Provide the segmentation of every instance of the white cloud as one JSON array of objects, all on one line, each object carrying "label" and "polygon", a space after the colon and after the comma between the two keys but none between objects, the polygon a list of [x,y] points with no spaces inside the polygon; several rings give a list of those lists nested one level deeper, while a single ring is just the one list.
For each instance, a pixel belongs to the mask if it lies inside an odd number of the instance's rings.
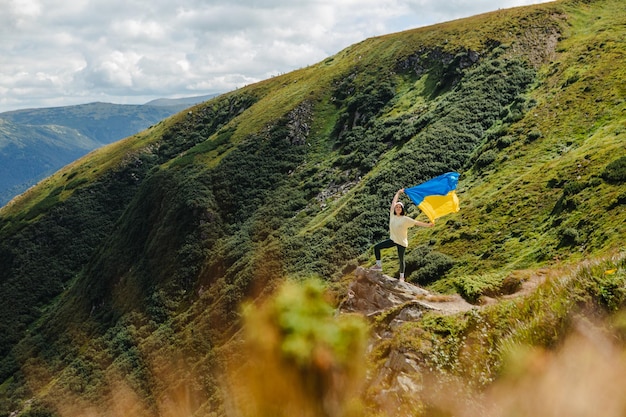
[{"label": "white cloud", "polygon": [[271,76],[316,63],[350,45],[370,37],[468,16],[496,9],[541,2],[535,0],[236,0],[101,0],[0,0],[0,112],[19,108],[77,104],[96,100],[118,103],[141,103],[157,97],[177,97],[229,91]]}]

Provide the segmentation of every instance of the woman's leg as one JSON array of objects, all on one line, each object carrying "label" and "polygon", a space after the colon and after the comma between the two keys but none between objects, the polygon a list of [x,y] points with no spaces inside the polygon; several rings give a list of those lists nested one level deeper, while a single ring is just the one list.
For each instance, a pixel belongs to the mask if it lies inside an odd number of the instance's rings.
[{"label": "woman's leg", "polygon": [[405,266],[406,268],[404,254],[405,256],[406,247],[405,247],[401,245],[395,245],[397,246],[399,262],[400,272],[400,278],[404,280]]},{"label": "woman's leg", "polygon": [[378,243],[374,246],[374,251],[376,260],[379,261],[381,260],[381,249],[391,248],[392,247],[397,244],[390,239],[385,240]]}]

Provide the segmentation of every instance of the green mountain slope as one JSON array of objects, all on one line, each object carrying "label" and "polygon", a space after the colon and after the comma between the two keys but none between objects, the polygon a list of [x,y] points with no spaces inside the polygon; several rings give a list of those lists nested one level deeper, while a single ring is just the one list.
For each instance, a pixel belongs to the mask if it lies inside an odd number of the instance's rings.
[{"label": "green mountain slope", "polygon": [[[97,150],[51,176],[0,211],[0,292],[13,302],[0,305],[0,392],[5,416],[14,411],[79,415],[84,410],[128,409],[135,415],[226,415],[231,399],[222,377],[227,359],[246,359],[240,349],[241,303],[270,295],[282,282],[321,278],[338,298],[344,293],[356,266],[373,263],[372,244],[387,236],[388,206],[395,191],[449,171],[460,171],[461,212],[438,220],[435,228],[412,231],[407,257],[408,280],[442,293],[458,292],[472,303],[503,290],[504,284],[525,271],[560,266],[615,253],[622,248],[626,218],[625,77],[625,6],[621,0],[569,0],[495,12],[447,23],[365,40],[317,64],[228,93],[176,115],[134,136]],[[427,331],[418,327],[397,334],[401,348],[418,351],[434,344],[418,338],[421,333],[443,338],[479,328],[471,317],[426,320]],[[547,332],[534,312],[544,309],[528,307],[493,312],[493,317],[507,317],[506,328],[528,324],[519,341],[546,346],[558,343],[564,325]],[[599,283],[584,286],[605,309],[620,309],[625,299],[619,283],[624,276],[623,263]],[[497,377],[502,363],[497,347],[479,357],[492,373],[474,376],[485,384]],[[285,332],[306,326],[307,319],[286,317]],[[397,260],[390,252],[384,260],[386,274],[394,275]],[[573,308],[564,289],[549,302]],[[304,310],[327,323],[315,304],[303,303]],[[375,352],[375,367],[386,360],[389,348]],[[505,339],[495,331],[479,338]],[[329,345],[340,345],[330,327]],[[300,353],[304,341],[289,347]],[[530,301],[541,307],[541,297]]]},{"label": "green mountain slope", "polygon": [[49,175],[92,150],[139,132],[160,121],[195,104],[207,100],[214,96],[202,96],[183,99],[155,100],[145,105],[121,105],[105,103],[94,103],[72,106],[11,111],[0,114],[0,205],[4,205],[12,198]]}]

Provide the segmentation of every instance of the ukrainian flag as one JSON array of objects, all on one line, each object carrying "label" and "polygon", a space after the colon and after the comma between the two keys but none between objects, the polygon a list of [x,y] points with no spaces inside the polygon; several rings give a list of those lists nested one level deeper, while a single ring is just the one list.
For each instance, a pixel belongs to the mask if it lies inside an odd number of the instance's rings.
[{"label": "ukrainian flag", "polygon": [[405,188],[404,192],[426,215],[432,223],[437,218],[447,214],[459,211],[459,201],[455,191],[460,174],[455,172],[450,172],[434,178],[428,181],[413,187]]}]

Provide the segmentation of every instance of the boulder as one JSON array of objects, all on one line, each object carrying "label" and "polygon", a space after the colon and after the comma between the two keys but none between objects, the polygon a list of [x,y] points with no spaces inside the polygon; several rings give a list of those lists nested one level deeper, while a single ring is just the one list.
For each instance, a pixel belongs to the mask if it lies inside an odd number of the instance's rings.
[{"label": "boulder", "polygon": [[[387,310],[409,303],[420,306],[427,309],[436,309],[420,301],[420,299],[426,298],[430,293],[426,290],[407,282],[401,281],[383,274],[381,271],[366,269],[362,267],[357,267],[355,271],[355,279],[349,286],[346,297],[340,306],[340,310],[344,312],[357,312],[367,316],[375,315]],[[412,312],[409,311],[404,314],[409,320],[412,314],[414,319],[418,317],[415,314],[415,307]]]}]

